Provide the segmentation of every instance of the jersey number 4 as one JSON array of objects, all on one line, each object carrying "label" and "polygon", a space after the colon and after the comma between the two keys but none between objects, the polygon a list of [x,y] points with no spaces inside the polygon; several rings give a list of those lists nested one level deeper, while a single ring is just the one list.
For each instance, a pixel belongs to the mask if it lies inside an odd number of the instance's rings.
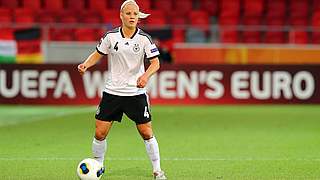
[{"label": "jersey number 4", "polygon": [[149,114],[147,106],[145,106],[144,115],[144,117],[149,118]]},{"label": "jersey number 4", "polygon": [[114,47],[115,50],[118,51],[118,43],[117,41]]}]

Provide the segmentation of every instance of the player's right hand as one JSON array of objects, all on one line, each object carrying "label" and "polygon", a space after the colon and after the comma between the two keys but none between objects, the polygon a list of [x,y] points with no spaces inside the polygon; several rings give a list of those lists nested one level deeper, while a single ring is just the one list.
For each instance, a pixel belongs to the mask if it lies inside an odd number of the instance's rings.
[{"label": "player's right hand", "polygon": [[82,75],[83,75],[87,69],[87,68],[83,63],[78,65],[78,70],[81,76]]}]

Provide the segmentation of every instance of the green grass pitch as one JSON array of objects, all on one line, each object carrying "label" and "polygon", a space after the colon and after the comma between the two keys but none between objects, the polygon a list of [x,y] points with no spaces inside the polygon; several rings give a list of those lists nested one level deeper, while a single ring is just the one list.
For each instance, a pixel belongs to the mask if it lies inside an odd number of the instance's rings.
[{"label": "green grass pitch", "polygon": [[[253,106],[153,106],[152,110],[154,131],[160,146],[162,168],[166,171],[169,180],[173,180],[258,179],[320,179],[320,106],[304,105],[285,106],[277,105],[255,105]],[[76,167],[80,160],[91,156],[91,144],[94,131],[94,119],[95,107],[89,106],[2,106],[0,108],[0,180],[7,180],[41,180],[68,180],[77,179],[76,172]],[[121,123],[114,123],[108,138],[108,149],[105,163],[107,170],[102,179],[109,180],[139,180],[152,179],[151,166],[146,154],[144,144],[137,132],[134,123],[125,117]]]}]

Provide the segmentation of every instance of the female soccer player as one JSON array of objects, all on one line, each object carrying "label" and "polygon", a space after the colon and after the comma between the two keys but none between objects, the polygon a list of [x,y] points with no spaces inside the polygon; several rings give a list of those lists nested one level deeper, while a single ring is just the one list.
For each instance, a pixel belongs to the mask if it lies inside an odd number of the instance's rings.
[{"label": "female soccer player", "polygon": [[[149,79],[160,67],[158,58],[159,52],[156,46],[152,41],[150,36],[137,27],[138,19],[145,18],[150,14],[145,14],[139,11],[139,7],[134,0],[127,0],[121,5],[120,12],[120,18],[122,22],[121,27],[116,28],[106,33],[97,46],[95,51],[82,63],[78,65],[78,70],[81,74],[85,73],[87,69],[96,64],[104,55],[108,55],[108,75],[103,95],[95,116],[96,122],[95,136],[92,145],[93,157],[100,162],[103,163],[107,145],[106,137],[112,125],[113,121],[121,122],[123,112],[136,123],[137,129],[144,140],[147,152],[151,161],[153,169],[153,174],[155,179],[166,179],[164,172],[160,169],[160,160],[159,149],[157,141],[153,134],[151,123],[151,117],[148,100],[145,88]],[[144,68],[144,55],[151,62],[146,72]]]}]

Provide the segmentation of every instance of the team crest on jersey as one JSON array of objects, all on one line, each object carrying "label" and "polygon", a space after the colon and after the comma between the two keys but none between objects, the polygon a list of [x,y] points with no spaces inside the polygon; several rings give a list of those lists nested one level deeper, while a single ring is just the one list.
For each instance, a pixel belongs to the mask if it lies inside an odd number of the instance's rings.
[{"label": "team crest on jersey", "polygon": [[140,51],[140,49],[139,44],[134,44],[133,51],[136,53]]}]

